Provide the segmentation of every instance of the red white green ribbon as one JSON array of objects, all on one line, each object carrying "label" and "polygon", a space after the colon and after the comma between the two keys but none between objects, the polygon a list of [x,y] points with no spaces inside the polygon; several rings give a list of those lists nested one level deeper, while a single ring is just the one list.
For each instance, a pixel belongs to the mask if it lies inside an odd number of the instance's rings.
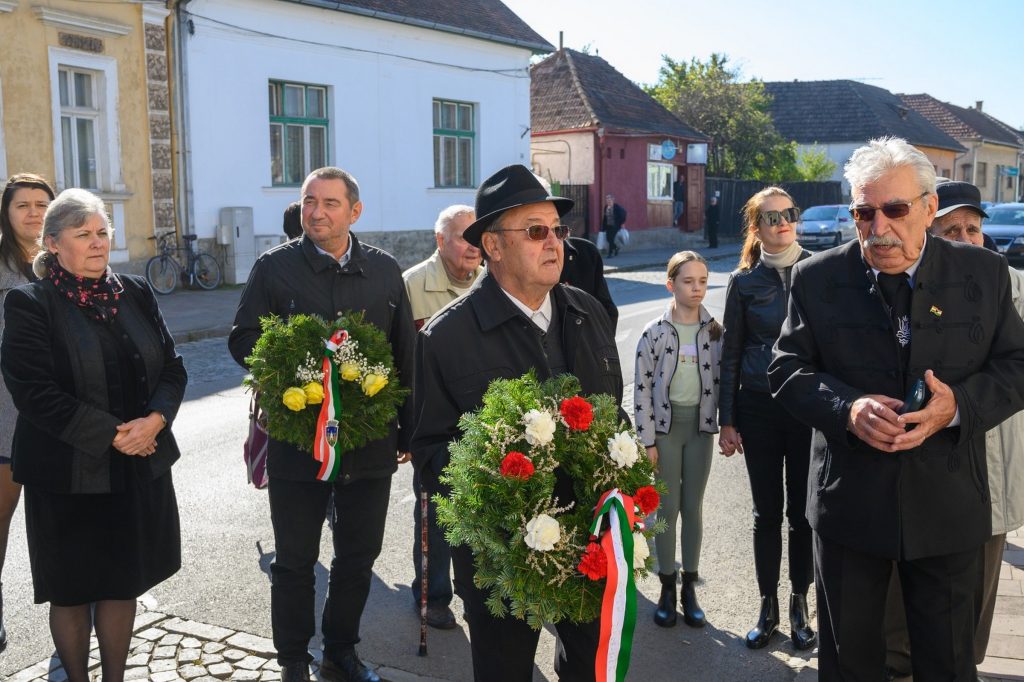
[{"label": "red white green ribbon", "polygon": [[[609,562],[600,620],[600,634],[595,669],[597,682],[624,682],[630,661],[633,635],[636,621],[636,593],[633,565],[633,529],[637,524],[633,499],[614,488],[602,495],[596,507],[594,518],[590,529],[592,537],[601,537],[601,545]],[[608,519],[608,530],[601,536],[601,527],[606,514]]]},{"label": "red white green ribbon", "polygon": [[[316,427],[313,456],[321,465],[316,478],[321,481],[334,481],[340,469],[341,453],[336,439],[337,429],[337,422],[341,413],[340,390],[340,381],[337,369],[332,359],[333,354],[348,337],[347,330],[339,329],[326,341],[322,366],[323,376],[323,399]],[[333,421],[335,440],[333,445],[327,435],[329,425]]]}]

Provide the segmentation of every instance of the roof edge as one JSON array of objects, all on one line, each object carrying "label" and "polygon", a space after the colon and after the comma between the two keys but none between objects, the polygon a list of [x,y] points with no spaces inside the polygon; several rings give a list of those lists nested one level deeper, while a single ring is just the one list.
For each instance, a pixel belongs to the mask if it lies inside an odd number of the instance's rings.
[{"label": "roof edge", "polygon": [[586,108],[591,120],[595,126],[600,126],[601,122],[596,114],[585,89],[580,81],[576,66],[572,58],[569,50],[559,50],[565,57],[569,68],[573,83],[578,95]]},{"label": "roof edge", "polygon": [[534,54],[545,54],[555,52],[555,47],[549,43],[545,42],[540,43],[520,40],[496,34],[492,34],[414,18],[398,14],[367,9],[350,5],[332,0],[283,0],[287,2],[343,12],[351,14],[445,32],[530,50]]}]

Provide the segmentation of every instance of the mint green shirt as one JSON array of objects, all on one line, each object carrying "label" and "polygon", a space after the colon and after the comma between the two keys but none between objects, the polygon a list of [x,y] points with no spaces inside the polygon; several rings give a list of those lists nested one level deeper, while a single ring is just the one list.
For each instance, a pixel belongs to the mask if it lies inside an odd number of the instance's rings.
[{"label": "mint green shirt", "polygon": [[700,328],[700,324],[682,324],[671,322],[679,337],[680,344],[676,360],[677,365],[668,392],[670,402],[677,405],[688,406],[698,405],[700,400],[700,379],[697,352],[696,337]]}]

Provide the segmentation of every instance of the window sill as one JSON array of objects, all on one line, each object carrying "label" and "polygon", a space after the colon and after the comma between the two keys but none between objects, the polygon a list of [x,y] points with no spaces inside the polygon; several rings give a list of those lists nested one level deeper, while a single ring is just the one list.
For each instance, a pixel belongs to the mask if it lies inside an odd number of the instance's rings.
[{"label": "window sill", "polygon": [[458,186],[445,186],[439,187],[435,186],[431,186],[426,188],[428,192],[454,193],[476,192],[476,186],[464,186],[466,187]]}]

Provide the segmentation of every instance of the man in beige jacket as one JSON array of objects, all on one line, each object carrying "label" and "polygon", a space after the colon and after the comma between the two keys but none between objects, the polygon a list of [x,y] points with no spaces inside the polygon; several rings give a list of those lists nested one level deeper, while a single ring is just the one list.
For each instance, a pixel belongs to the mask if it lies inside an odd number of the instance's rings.
[{"label": "man in beige jacket", "polygon": [[476,219],[473,207],[466,205],[454,205],[442,210],[435,223],[435,236],[437,248],[430,257],[406,270],[403,275],[417,329],[421,328],[436,312],[456,298],[469,290],[482,270],[480,250],[463,240],[462,233]]}]

